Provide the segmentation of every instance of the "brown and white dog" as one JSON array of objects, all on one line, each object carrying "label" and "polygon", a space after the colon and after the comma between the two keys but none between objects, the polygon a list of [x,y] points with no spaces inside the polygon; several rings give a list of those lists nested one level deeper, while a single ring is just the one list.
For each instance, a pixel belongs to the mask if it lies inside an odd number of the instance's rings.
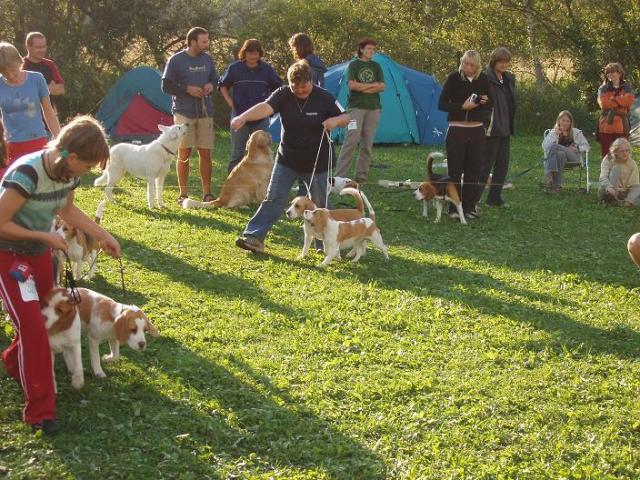
[{"label": "brown and white dog", "polygon": [[269,133],[262,130],[258,130],[252,133],[247,142],[247,154],[241,161],[229,174],[223,185],[218,198],[209,202],[201,202],[186,198],[182,204],[183,209],[224,207],[231,208],[247,208],[249,204],[262,202],[266,195],[269,182],[274,163],[270,147],[271,139]]},{"label": "brown and white dog", "polygon": [[460,220],[460,224],[467,224],[462,207],[462,203],[458,191],[456,184],[447,176],[433,173],[432,169],[433,159],[443,159],[443,154],[439,152],[431,152],[428,157],[427,162],[427,177],[425,182],[422,182],[414,192],[415,199],[423,202],[423,216],[428,219],[428,200],[434,200],[436,204],[436,216],[435,223],[439,222],[441,218],[443,208],[447,202],[451,203],[456,207]]},{"label": "brown and white dog", "polygon": [[[71,374],[71,382],[74,389],[81,389],[84,384],[84,376],[81,353],[81,325],[77,308],[66,289],[60,288],[54,288],[42,302],[41,310],[49,340],[53,368],[56,353],[62,353],[67,368]],[[54,386],[55,384],[55,372],[54,374]]]},{"label": "brown and white dog", "polygon": [[344,188],[353,188],[358,189],[359,187],[358,183],[351,179],[346,177],[330,177],[329,179],[330,189],[330,193],[335,194],[340,194]]},{"label": "brown and white dog", "polygon": [[150,322],[142,310],[135,306],[121,304],[106,296],[85,288],[79,288],[81,303],[77,306],[83,330],[87,333],[90,355],[91,366],[95,376],[103,378],[107,376],[101,366],[99,351],[99,345],[107,339],[111,349],[111,354],[103,356],[104,362],[116,362],[119,358],[119,346],[126,344],[135,351],[143,351],[146,347],[145,330],[152,336],[157,337],[159,333],[155,326]]},{"label": "brown and white dog", "polygon": [[[338,221],[350,221],[359,219],[365,217],[365,212],[364,208],[365,204],[369,213],[369,217],[375,221],[375,212],[372,207],[366,196],[363,192],[351,187],[347,187],[340,190],[340,195],[353,195],[356,205],[354,209],[337,209],[329,210],[332,219]],[[289,208],[286,212],[287,217],[291,219],[303,218],[304,212],[308,210],[313,212],[317,207],[315,203],[307,197],[300,196],[293,199]],[[298,257],[303,259],[307,254],[314,238],[321,238],[314,235],[314,231],[307,223],[303,221],[304,242],[302,251]]]},{"label": "brown and white dog", "polygon": [[352,258],[352,262],[357,262],[361,256],[365,254],[367,240],[371,242],[383,251],[385,259],[389,260],[388,250],[382,239],[380,232],[373,218],[362,218],[350,221],[337,221],[331,218],[330,210],[322,208],[305,211],[303,215],[304,221],[312,231],[314,236],[324,241],[325,258],[320,266],[325,267],[335,258],[340,259],[340,249],[352,248],[347,256]]},{"label": "brown and white dog", "polygon": [[[63,220],[58,218],[54,224],[55,231],[67,241],[67,254],[70,260],[74,278],[79,279],[82,273],[83,264],[87,264],[89,269],[86,275],[86,279],[91,279],[95,274],[97,267],[97,259],[99,252],[99,242],[94,238],[80,230],[68,224]],[[61,286],[64,274],[65,257],[62,251],[56,249],[54,257],[56,263],[57,279],[57,284]],[[96,210],[94,221],[99,224],[104,214],[106,200],[101,201]]]}]

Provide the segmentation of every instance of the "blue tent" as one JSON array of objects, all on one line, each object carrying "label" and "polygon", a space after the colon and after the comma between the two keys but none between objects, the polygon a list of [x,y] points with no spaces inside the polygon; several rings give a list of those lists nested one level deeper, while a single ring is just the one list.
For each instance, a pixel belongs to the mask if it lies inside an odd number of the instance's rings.
[{"label": "blue tent", "polygon": [[[439,144],[443,143],[447,125],[445,113],[438,110],[438,100],[442,88],[434,77],[401,65],[384,54],[376,53],[373,59],[381,65],[385,77],[386,89],[381,95],[382,113],[375,139],[375,143],[394,143]],[[332,93],[343,106],[347,106],[348,92],[347,69],[349,62],[344,62],[330,68],[325,74],[325,88]],[[270,131],[275,142],[280,140],[280,122],[277,118],[272,124]],[[345,129],[338,129],[333,136],[339,143],[344,139]]]},{"label": "blue tent", "polygon": [[112,139],[121,141],[138,140],[145,142],[151,141],[159,136],[158,124],[169,125],[173,124],[171,112],[171,97],[161,91],[161,72],[153,68],[144,66],[135,68],[125,73],[113,86],[104,99],[99,110],[96,114],[96,118],[102,123]]}]

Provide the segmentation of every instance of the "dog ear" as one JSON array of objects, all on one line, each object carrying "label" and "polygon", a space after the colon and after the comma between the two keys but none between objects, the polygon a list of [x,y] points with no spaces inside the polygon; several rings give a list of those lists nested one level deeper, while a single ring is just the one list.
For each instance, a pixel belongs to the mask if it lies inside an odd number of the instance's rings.
[{"label": "dog ear", "polygon": [[434,185],[430,183],[426,183],[422,185],[421,186],[421,192],[424,196],[424,200],[428,200],[433,199],[436,195],[437,191]]},{"label": "dog ear", "polygon": [[129,321],[126,310],[119,314],[114,321],[114,326],[113,326],[115,334],[117,340],[121,345],[127,343],[130,331],[129,330]]},{"label": "dog ear", "polygon": [[159,331],[151,321],[145,316],[145,331],[148,331],[151,336],[153,337],[157,337],[161,336]]},{"label": "dog ear", "polygon": [[157,125],[157,126],[159,130],[160,131],[164,133],[165,132],[168,130],[168,127],[164,125],[160,124]]}]

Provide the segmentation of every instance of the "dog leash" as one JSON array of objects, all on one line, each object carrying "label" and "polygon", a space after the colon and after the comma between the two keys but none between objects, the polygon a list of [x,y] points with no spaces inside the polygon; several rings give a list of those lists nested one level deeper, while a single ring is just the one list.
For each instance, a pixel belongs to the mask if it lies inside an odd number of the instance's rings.
[{"label": "dog leash", "polygon": [[71,261],[66,251],[63,251],[66,259],[65,264],[65,276],[64,274],[65,282],[65,288],[69,293],[71,299],[70,303],[77,305],[81,303],[81,297],[77,288],[77,283],[73,276],[71,265]]}]

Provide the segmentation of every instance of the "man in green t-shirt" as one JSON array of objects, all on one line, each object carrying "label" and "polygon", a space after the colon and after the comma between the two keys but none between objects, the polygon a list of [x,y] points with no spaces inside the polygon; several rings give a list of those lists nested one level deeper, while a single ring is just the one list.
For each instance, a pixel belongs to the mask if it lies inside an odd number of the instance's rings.
[{"label": "man in green t-shirt", "polygon": [[355,180],[359,183],[366,182],[372,154],[372,148],[381,111],[380,92],[384,91],[385,85],[381,65],[371,59],[376,51],[376,42],[368,37],[359,42],[357,53],[358,57],[350,62],[348,69],[348,84],[350,91],[348,102],[348,109],[351,120],[348,125],[345,140],[337,164],[335,176],[346,177],[351,165],[352,156],[356,147],[360,141],[360,153],[356,168]]}]

